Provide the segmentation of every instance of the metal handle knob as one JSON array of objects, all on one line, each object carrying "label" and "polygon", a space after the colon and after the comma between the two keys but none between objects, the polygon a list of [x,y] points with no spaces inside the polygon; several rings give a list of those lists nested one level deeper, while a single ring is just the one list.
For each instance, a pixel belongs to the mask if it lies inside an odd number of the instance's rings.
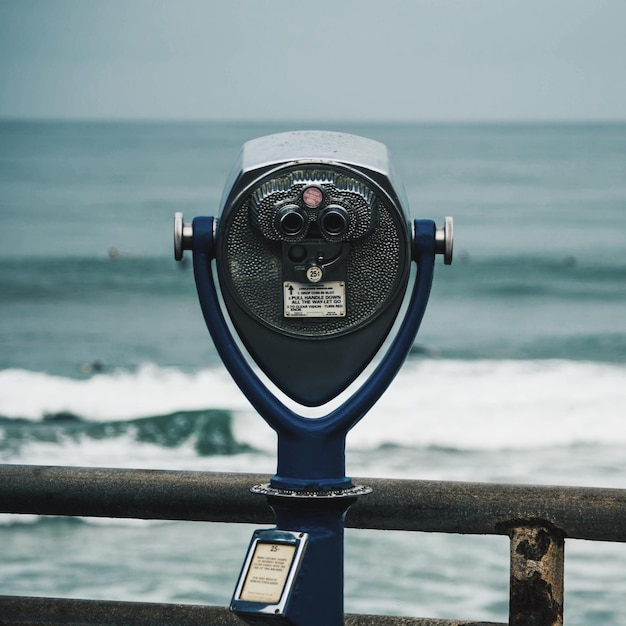
[{"label": "metal handle knob", "polygon": [[453,217],[446,216],[444,223],[444,227],[440,229],[436,229],[435,238],[435,247],[436,253],[444,256],[444,264],[449,265],[452,263],[453,255]]},{"label": "metal handle knob", "polygon": [[188,250],[192,249],[193,229],[191,224],[184,224],[183,212],[176,212],[174,220],[174,257],[176,261],[183,261],[184,250]]}]

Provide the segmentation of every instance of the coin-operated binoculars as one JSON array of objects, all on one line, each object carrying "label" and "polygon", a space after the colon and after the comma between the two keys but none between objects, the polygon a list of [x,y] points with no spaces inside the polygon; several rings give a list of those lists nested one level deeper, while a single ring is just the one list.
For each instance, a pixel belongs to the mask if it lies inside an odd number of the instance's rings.
[{"label": "coin-operated binoculars", "polygon": [[[274,134],[247,142],[225,188],[218,219],[197,216],[189,226],[180,213],[175,217],[175,258],[181,261],[184,250],[192,250],[195,280],[204,317],[216,347],[229,372],[253,406],[278,435],[278,470],[269,484],[252,487],[255,492],[266,495],[276,517],[276,529],[255,531],[230,607],[251,624],[279,623],[300,626],[343,625],[343,519],[349,507],[370,488],[354,485],[345,474],[345,443],[347,432],[367,413],[393,380],[411,348],[429,298],[436,254],[443,254],[446,265],[452,262],[452,219],[447,217],[442,230],[429,220],[408,221],[406,200],[391,168],[386,147],[381,143],[348,134],[314,131]],[[374,360],[395,324],[395,335],[368,378],[350,394],[345,392]],[[412,261],[417,267],[402,321],[397,320],[409,287]],[[343,394],[348,396],[339,406],[325,411],[325,406]],[[252,360],[271,382],[267,384],[253,370]],[[302,407],[299,411],[289,408],[285,396]],[[246,358],[231,330],[231,326],[248,354]],[[316,406],[317,417],[301,415]]]}]

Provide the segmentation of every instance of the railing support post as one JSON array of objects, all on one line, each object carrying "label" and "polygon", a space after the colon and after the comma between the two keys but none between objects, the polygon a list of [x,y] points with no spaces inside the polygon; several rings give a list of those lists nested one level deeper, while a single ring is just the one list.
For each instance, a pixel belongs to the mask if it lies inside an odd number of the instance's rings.
[{"label": "railing support post", "polygon": [[564,539],[561,532],[541,526],[522,526],[511,529],[511,559],[510,584],[509,626],[563,626],[564,565]]}]

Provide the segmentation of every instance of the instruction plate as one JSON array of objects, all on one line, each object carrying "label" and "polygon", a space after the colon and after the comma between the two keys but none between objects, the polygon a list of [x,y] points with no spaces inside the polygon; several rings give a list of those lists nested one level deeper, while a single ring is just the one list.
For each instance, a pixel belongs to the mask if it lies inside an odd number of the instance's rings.
[{"label": "instruction plate", "polygon": [[338,281],[314,283],[300,283],[289,281],[284,281],[284,317],[315,317],[319,318],[334,317],[344,317],[346,313],[345,281]]},{"label": "instruction plate", "polygon": [[305,554],[309,539],[308,533],[300,531],[290,531],[274,529],[259,529],[254,532],[230,605],[230,610],[242,615],[261,614],[268,616],[268,620],[261,623],[291,624],[295,623],[284,613],[288,609]]},{"label": "instruction plate", "polygon": [[257,541],[238,600],[261,602],[269,604],[278,604],[283,594],[287,579],[296,551],[296,544],[269,543]]}]

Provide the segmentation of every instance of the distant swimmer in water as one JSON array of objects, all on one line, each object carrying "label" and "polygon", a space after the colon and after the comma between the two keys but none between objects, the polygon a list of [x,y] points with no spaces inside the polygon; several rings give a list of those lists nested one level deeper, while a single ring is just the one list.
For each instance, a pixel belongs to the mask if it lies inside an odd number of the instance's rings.
[{"label": "distant swimmer in water", "polygon": [[81,365],[80,370],[84,374],[100,373],[104,371],[105,367],[104,363],[98,360],[97,360],[90,363],[89,362],[85,362]]}]

